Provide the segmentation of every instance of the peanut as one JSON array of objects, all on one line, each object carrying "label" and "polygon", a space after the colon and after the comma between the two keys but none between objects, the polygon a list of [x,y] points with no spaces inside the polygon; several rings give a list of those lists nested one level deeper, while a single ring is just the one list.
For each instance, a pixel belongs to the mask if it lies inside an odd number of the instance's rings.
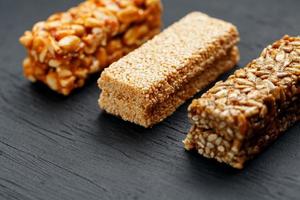
[{"label": "peanut", "polygon": [[63,38],[58,42],[58,45],[63,49],[67,51],[77,51],[80,47],[81,39],[79,37],[75,36],[67,36]]}]

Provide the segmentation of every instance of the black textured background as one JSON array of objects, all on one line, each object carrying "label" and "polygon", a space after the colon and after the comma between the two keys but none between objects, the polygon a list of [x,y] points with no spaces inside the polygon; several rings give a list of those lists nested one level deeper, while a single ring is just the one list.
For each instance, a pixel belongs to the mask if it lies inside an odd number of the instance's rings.
[{"label": "black textured background", "polygon": [[[96,84],[96,77],[91,80],[87,86],[66,98],[60,96],[39,85],[32,85],[22,77],[21,63],[26,51],[18,44],[18,37],[35,22],[44,19],[53,12],[60,11],[77,4],[79,0],[0,0],[0,161],[0,199],[47,199],[51,200],[78,199],[217,199],[300,199],[300,154],[299,150],[300,136],[300,123],[292,128],[264,153],[249,163],[244,170],[238,171],[201,157],[194,153],[185,152],[181,142],[190,126],[187,117],[186,109],[190,101],[178,109],[176,113],[152,129],[144,129],[103,113],[98,109],[97,100],[99,93]],[[200,10],[213,16],[227,20],[237,25],[241,34],[241,56],[240,67],[259,55],[263,47],[286,34],[297,35],[300,29],[300,0],[263,0],[259,1],[241,0],[165,0],[164,24],[168,25],[193,10]]]}]

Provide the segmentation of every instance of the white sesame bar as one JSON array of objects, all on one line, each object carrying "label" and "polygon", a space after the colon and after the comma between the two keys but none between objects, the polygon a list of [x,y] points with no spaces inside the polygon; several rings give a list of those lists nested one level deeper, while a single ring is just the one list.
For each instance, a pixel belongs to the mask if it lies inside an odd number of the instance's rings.
[{"label": "white sesame bar", "polygon": [[190,132],[184,142],[186,150],[197,149],[199,153],[207,157],[216,159],[220,162],[224,162],[236,168],[243,168],[245,162],[259,153],[272,142],[278,138],[282,133],[300,119],[299,99],[300,93],[300,37],[293,37],[286,36],[264,49],[259,58],[255,59],[244,68],[237,71],[224,82],[219,82],[200,98],[193,101],[188,110],[193,126]]},{"label": "white sesame bar", "polygon": [[[108,68],[104,70],[99,80],[99,86],[102,90],[99,101],[100,107],[110,113],[119,116],[123,119],[140,125],[146,127],[150,127],[164,119],[175,111],[180,105],[214,80],[221,74],[234,66],[239,61],[239,54],[236,45],[239,40],[239,35],[236,27],[229,23],[208,16],[199,12],[195,12],[188,15],[136,50],[114,63]],[[211,77],[207,76],[209,74],[214,74]]]},{"label": "white sesame bar", "polygon": [[76,88],[83,86],[88,76],[101,70],[139,46],[156,34],[160,32],[162,7],[160,0],[87,0],[77,6],[72,8],[65,12],[53,14],[45,21],[39,22],[34,25],[31,31],[26,31],[19,41],[27,48],[28,56],[23,63],[24,74],[31,82],[40,81],[48,85],[51,89],[64,95],[68,95]]}]

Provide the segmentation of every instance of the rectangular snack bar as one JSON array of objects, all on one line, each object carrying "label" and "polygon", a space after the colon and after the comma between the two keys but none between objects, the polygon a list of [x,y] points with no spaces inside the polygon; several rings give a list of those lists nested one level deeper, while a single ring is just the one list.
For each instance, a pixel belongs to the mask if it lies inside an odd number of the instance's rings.
[{"label": "rectangular snack bar", "polygon": [[119,116],[123,119],[140,125],[145,127],[149,127],[154,125],[173,113],[182,103],[214,80],[221,74],[233,67],[239,61],[239,53],[236,45],[239,40],[239,35],[236,27],[229,23],[208,16],[199,12],[195,12],[188,15],[178,22],[168,28],[160,34],[137,49],[113,64],[108,68],[104,70],[99,80],[99,86],[102,90],[99,101],[100,107],[110,113]]},{"label": "rectangular snack bar", "polygon": [[83,86],[89,75],[94,74],[142,44],[160,31],[162,6],[160,0],[88,0],[71,9],[66,12],[54,14],[45,21],[39,22],[34,25],[32,31],[26,31],[24,35],[20,38],[20,42],[28,49],[28,56],[23,63],[24,74],[31,82],[40,81],[46,84],[53,90],[65,95],[67,95],[76,88]]},{"label": "rectangular snack bar", "polygon": [[237,71],[224,82],[219,82],[200,98],[192,102],[188,109],[189,115],[193,125],[184,142],[186,150],[195,149],[201,154],[206,157],[215,159],[228,164],[235,168],[243,168],[245,162],[259,153],[266,147],[279,137],[284,131],[297,122],[300,118],[300,37],[294,37],[284,36],[283,38],[264,49],[259,58],[255,59],[244,68]]}]

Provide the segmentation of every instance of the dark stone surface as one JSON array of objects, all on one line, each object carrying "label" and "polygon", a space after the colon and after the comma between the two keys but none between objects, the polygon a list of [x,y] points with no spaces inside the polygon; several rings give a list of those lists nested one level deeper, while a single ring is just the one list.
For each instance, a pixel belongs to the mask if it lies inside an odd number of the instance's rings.
[{"label": "dark stone surface", "polygon": [[[244,170],[238,171],[201,157],[194,153],[185,152],[181,142],[189,128],[186,109],[190,101],[178,109],[176,113],[152,129],[144,129],[103,113],[98,109],[97,100],[99,93],[96,84],[96,77],[91,79],[87,86],[66,98],[59,96],[40,85],[32,85],[22,77],[21,63],[26,51],[18,44],[18,37],[35,22],[43,19],[53,12],[63,10],[78,3],[78,1],[64,0],[0,0],[0,17],[1,21],[0,36],[0,193],[1,199],[47,199],[51,200],[74,199],[233,199],[300,199],[300,154],[299,150],[300,136],[300,127],[299,123],[291,129],[261,155],[249,163]],[[243,0],[165,0],[164,23],[168,25],[193,10],[199,10],[231,22],[238,26],[242,39],[240,44],[241,54],[240,67],[259,55],[263,47],[286,34],[297,35],[300,29],[300,1],[296,0],[281,1],[277,0],[249,1]]]}]

